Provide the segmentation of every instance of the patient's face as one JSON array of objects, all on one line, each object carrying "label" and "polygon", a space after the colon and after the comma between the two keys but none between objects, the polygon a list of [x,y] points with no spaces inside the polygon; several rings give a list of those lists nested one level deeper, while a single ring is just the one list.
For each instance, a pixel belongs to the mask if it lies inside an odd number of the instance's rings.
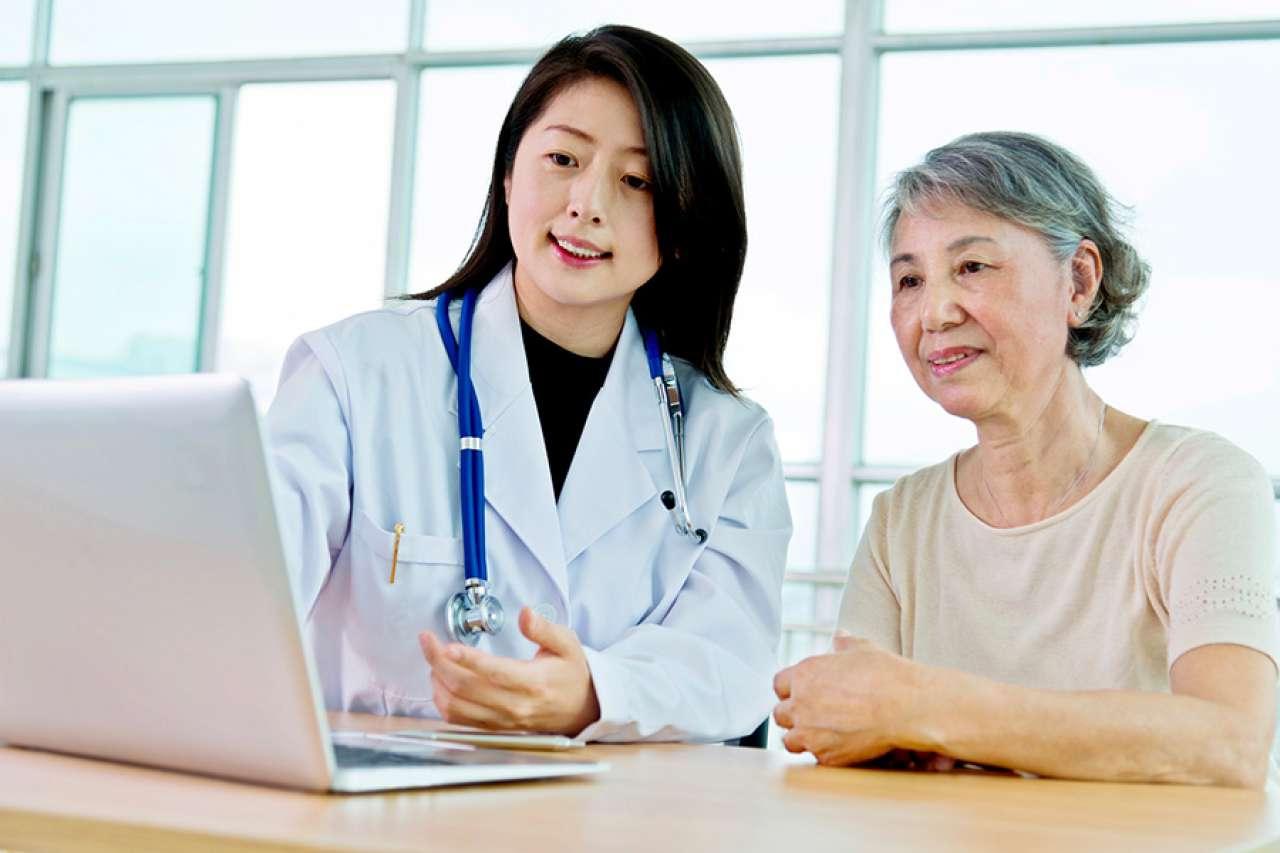
[{"label": "patient's face", "polygon": [[977,421],[988,417],[1034,413],[1071,362],[1065,353],[1072,288],[1070,261],[1057,261],[1040,234],[1009,221],[957,203],[934,206],[900,218],[892,235],[890,279],[893,290],[891,317],[897,342],[909,369],[923,391],[953,415]]}]

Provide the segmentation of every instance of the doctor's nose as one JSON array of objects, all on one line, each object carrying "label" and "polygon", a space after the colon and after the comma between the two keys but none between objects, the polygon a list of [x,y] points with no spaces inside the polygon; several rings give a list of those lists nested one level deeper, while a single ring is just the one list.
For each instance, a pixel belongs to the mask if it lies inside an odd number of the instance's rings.
[{"label": "doctor's nose", "polygon": [[567,212],[571,219],[588,221],[595,225],[604,224],[605,196],[606,191],[601,181],[590,175],[583,175],[573,186],[570,193]]}]

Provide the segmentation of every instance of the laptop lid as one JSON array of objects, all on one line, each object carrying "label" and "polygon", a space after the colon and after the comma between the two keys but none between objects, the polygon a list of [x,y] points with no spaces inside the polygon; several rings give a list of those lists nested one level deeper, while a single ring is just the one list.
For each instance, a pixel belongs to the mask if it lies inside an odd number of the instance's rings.
[{"label": "laptop lid", "polygon": [[432,744],[404,745],[362,736],[332,745],[315,672],[304,642],[285,565],[256,411],[246,382],[235,377],[202,375],[84,382],[27,380],[0,383],[0,554],[0,742],[313,790],[364,791],[558,776],[604,770],[605,764]]},{"label": "laptop lid", "polygon": [[205,375],[84,382],[26,380],[0,383],[0,540],[4,550],[0,577],[0,741],[301,788],[325,789],[334,773],[326,722],[294,609],[252,397],[242,379]]}]

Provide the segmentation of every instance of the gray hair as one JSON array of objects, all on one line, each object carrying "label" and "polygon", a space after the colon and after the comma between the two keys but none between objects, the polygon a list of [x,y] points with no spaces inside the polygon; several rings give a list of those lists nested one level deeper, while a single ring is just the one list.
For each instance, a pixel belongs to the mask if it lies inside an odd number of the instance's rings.
[{"label": "gray hair", "polygon": [[886,195],[881,237],[886,250],[900,216],[937,203],[955,202],[1003,218],[1040,233],[1057,259],[1065,262],[1086,237],[1097,245],[1102,260],[1103,278],[1085,321],[1069,331],[1066,353],[1081,366],[1100,365],[1132,339],[1137,303],[1149,284],[1150,268],[1119,232],[1124,209],[1110,197],[1090,168],[1070,152],[1036,135],[1010,132],[985,132],[966,135],[929,152],[920,164],[897,174]]}]

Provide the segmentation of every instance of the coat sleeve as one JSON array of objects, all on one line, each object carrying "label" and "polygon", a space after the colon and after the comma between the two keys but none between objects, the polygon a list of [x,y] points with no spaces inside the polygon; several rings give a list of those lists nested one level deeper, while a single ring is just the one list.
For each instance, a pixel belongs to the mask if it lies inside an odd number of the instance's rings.
[{"label": "coat sleeve", "polygon": [[671,740],[718,741],[748,734],[767,718],[773,704],[772,677],[777,667],[781,588],[792,525],[786,499],[780,458],[769,419],[764,418],[751,435],[707,543],[669,609],[659,621],[635,626],[607,649],[585,649],[602,715],[579,735],[584,739],[602,741]]},{"label": "coat sleeve", "polygon": [[347,535],[350,521],[352,485],[352,451],[344,404],[347,388],[337,353],[323,333],[312,333],[297,340],[288,351],[276,395],[267,414],[266,433],[278,519],[300,618],[305,621],[316,601]]}]

